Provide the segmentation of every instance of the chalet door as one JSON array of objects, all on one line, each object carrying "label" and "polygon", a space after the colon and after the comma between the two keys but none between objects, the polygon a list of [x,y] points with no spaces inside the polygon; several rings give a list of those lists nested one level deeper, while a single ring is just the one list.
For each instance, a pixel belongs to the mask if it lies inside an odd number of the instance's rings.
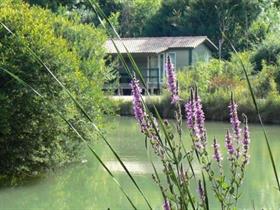
[{"label": "chalet door", "polygon": [[160,82],[163,82],[163,80],[165,73],[165,69],[164,71],[165,67],[165,57],[163,53],[161,55],[160,53],[159,60],[159,70]]},{"label": "chalet door", "polygon": [[148,81],[152,83],[156,82],[158,79],[158,56],[149,56],[148,69],[148,77],[149,77]]}]

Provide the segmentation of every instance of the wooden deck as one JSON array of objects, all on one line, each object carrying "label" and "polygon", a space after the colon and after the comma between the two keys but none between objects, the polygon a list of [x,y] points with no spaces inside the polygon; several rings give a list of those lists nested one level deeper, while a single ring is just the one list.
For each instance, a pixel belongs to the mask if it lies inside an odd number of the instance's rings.
[{"label": "wooden deck", "polygon": [[[158,68],[153,68],[149,69],[141,69],[142,75],[143,77],[148,90],[149,90],[150,94],[159,94],[162,86],[162,80],[160,77]],[[122,73],[121,75],[120,73],[119,86],[119,87],[117,91],[117,95],[131,95],[131,89],[130,85],[129,85],[131,81],[131,77],[127,74],[126,73]],[[145,94],[144,90],[143,93],[144,94]],[[141,81],[140,84],[141,86]]]}]

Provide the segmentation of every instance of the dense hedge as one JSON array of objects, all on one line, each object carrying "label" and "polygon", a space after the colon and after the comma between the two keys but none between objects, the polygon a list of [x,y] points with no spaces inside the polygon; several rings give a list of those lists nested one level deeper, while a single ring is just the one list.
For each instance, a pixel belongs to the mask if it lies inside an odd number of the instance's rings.
[{"label": "dense hedge", "polygon": [[[203,109],[205,113],[206,120],[211,121],[229,121],[229,112],[228,108],[230,97],[230,95],[225,96],[217,95],[213,95],[210,99],[202,101],[203,105]],[[280,97],[274,97],[263,100],[258,100],[260,111],[264,122],[270,124],[280,124]],[[171,105],[170,100],[168,96],[163,96],[160,98],[156,97],[155,99],[145,101],[150,110],[154,113],[152,104],[154,104],[159,112],[160,115],[164,118],[174,118],[175,106]],[[236,101],[239,105],[238,112],[239,110],[240,118],[242,113],[246,114],[250,123],[257,123],[259,122],[253,105],[250,100],[252,99],[250,98],[247,100]],[[119,107],[118,114],[124,116],[133,116],[132,102],[129,100],[124,100],[121,99],[113,101]],[[184,104],[182,101],[182,110],[184,114]]]},{"label": "dense hedge", "polygon": [[102,46],[106,39],[104,32],[91,26],[79,24],[79,20],[68,20],[63,17],[54,15],[50,11],[37,7],[32,7],[19,1],[5,0],[0,2],[0,21],[9,27],[17,36],[10,35],[4,28],[0,26],[0,66],[11,71],[43,94],[46,99],[47,105],[38,97],[33,94],[29,89],[19,84],[5,73],[0,70],[0,175],[13,176],[31,176],[51,167],[59,166],[76,158],[82,145],[78,138],[74,135],[65,123],[55,114],[54,109],[59,110],[69,120],[74,123],[81,132],[88,128],[87,123],[82,119],[81,115],[65,92],[27,50],[26,46],[30,47],[50,68],[54,73],[66,86],[70,91],[84,106],[89,113],[97,122],[101,122],[103,113],[109,110],[109,105],[102,92],[102,88],[108,74],[103,59],[105,52]]}]

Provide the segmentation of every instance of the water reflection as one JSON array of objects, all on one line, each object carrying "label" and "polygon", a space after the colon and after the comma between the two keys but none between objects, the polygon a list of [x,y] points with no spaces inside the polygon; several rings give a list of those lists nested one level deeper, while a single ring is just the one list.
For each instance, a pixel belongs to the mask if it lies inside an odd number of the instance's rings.
[{"label": "water reflection", "polygon": [[[75,164],[49,173],[45,178],[30,182],[22,186],[0,189],[0,209],[7,210],[81,210],[105,210],[109,208],[116,210],[126,210],[131,209],[130,205],[120,191],[109,175],[104,171],[91,154],[87,151],[88,162],[81,164]],[[251,152],[251,161],[242,191],[242,197],[239,204],[239,209],[252,209],[252,200],[257,209],[265,208],[268,209],[280,209],[280,193],[275,190],[276,185],[263,136],[258,126],[251,126],[251,135],[252,141]],[[155,209],[160,209],[162,201],[157,187],[153,182],[151,178],[151,167],[148,163],[144,146],[144,141],[143,136],[139,134],[137,126],[132,118],[122,118],[111,123],[115,129],[109,135],[109,139],[123,159],[128,167],[147,196]],[[116,163],[114,158],[101,142],[95,144],[95,148],[113,171],[120,182],[129,193],[135,204],[139,206],[139,209],[147,209],[143,200],[127,177]],[[280,134],[280,126],[269,126],[268,131],[276,161],[279,172],[280,170],[280,142],[279,138]],[[222,146],[225,132],[229,125],[222,123],[208,123],[207,126],[209,131],[208,135],[210,140],[215,135]],[[211,209],[219,209],[214,200],[216,199],[211,199]],[[184,138],[187,146],[189,141],[187,133]]]}]

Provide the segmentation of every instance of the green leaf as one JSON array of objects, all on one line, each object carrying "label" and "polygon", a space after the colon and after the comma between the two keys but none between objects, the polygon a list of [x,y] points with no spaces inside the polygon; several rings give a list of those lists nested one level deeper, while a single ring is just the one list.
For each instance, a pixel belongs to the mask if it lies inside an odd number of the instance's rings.
[{"label": "green leaf", "polygon": [[229,191],[230,194],[234,194],[235,190],[234,186],[233,188],[232,186],[231,189]]}]

